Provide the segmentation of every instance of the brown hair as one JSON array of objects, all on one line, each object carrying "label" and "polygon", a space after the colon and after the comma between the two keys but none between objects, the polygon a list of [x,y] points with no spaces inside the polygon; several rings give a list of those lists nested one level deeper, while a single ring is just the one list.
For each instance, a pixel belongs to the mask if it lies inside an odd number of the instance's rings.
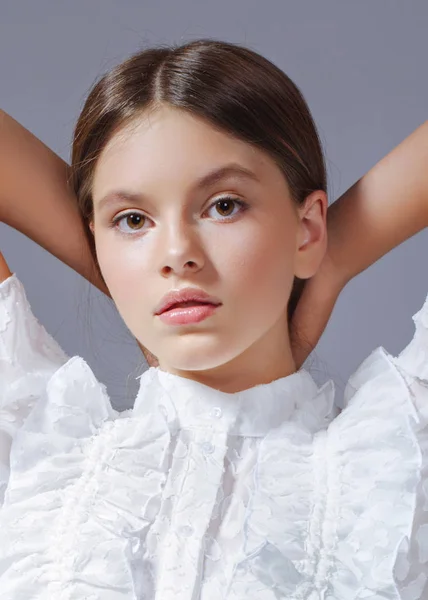
[{"label": "brown hair", "polygon": [[[92,183],[97,159],[111,137],[119,128],[149,109],[155,108],[161,104],[181,109],[205,120],[215,127],[266,152],[276,163],[283,173],[295,202],[300,205],[310,193],[316,190],[327,191],[326,171],[321,143],[309,109],[300,91],[285,73],[266,58],[247,48],[233,43],[207,39],[202,39],[176,46],[160,46],[139,51],[105,74],[94,86],[89,94],[76,124],[72,146],[71,179],[90,248],[96,265],[102,277],[96,255],[94,239],[88,225],[93,218]],[[288,306],[288,317],[290,321],[306,281],[295,278]],[[139,344],[149,365],[156,364],[156,358],[145,348]]]}]

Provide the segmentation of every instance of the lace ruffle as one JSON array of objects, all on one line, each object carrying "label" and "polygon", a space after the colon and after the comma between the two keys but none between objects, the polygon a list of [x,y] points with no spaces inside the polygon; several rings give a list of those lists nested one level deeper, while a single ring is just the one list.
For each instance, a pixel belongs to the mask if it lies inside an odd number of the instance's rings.
[{"label": "lace ruffle", "polygon": [[[345,409],[338,415],[331,381],[312,396],[310,380],[304,375],[296,378],[297,398],[286,386],[290,379],[241,396],[239,406],[251,401],[249,413],[234,413],[225,396],[164,375],[153,369],[146,373],[133,410],[118,413],[112,407],[105,388],[81,357],[68,359],[31,314],[19,280],[12,278],[0,285],[0,342],[1,377],[0,381],[2,428],[14,439],[10,457],[11,474],[1,514],[0,570],[2,600],[15,600],[17,592],[23,599],[64,600],[186,599],[198,593],[202,600],[286,600],[420,600],[428,596],[428,303],[414,317],[416,332],[409,346],[395,359],[380,347],[369,356],[350,379],[345,392]],[[259,404],[264,399],[273,420],[277,410],[282,419],[272,428],[266,416],[254,425]],[[11,329],[11,315],[17,300],[21,309]],[[282,393],[289,404],[281,407]],[[7,477],[6,466],[0,476]]]},{"label": "lace ruffle", "polygon": [[[245,544],[244,551],[247,557],[236,566],[229,598],[306,598],[313,587],[313,575],[319,525],[319,516],[314,510],[314,495],[323,493],[321,489],[325,484],[325,465],[317,458],[322,453],[320,440],[324,440],[326,428],[337,413],[337,408],[334,404],[334,385],[330,381],[319,390],[316,397],[302,403],[291,419],[269,433],[261,443],[257,465],[254,474],[255,489],[251,500],[245,525]],[[315,462],[319,462],[320,472],[315,467]]]},{"label": "lace ruffle", "polygon": [[166,476],[166,456],[170,443],[170,434],[166,421],[160,413],[148,405],[146,415],[140,414],[136,425],[128,411],[119,414],[112,408],[106,392],[83,359],[75,357],[58,370],[49,382],[46,400],[39,402],[16,436],[11,455],[11,475],[5,504],[2,510],[2,542],[0,546],[0,565],[2,573],[2,599],[12,599],[17,588],[22,597],[49,600],[93,599],[118,600],[154,597],[151,563],[143,560],[146,552],[144,542],[149,526],[159,511],[160,495]]},{"label": "lace ruffle", "polygon": [[[379,347],[360,367],[350,380],[346,393],[347,406],[324,430],[307,427],[309,406],[304,405],[293,421],[278,428],[263,440],[255,478],[256,486],[246,524],[246,558],[237,566],[229,598],[293,598],[297,600],[333,599],[356,600],[362,598],[374,600],[419,600],[427,596],[428,560],[428,387],[419,386],[417,394],[423,394],[417,408],[409,390],[386,352]],[[324,404],[325,413],[316,415],[321,420],[331,420],[331,399]],[[321,396],[330,398],[328,387]]]},{"label": "lace ruffle", "polygon": [[68,359],[67,355],[39,322],[32,312],[22,284],[14,273],[0,284],[0,506],[2,505],[9,478],[9,452],[15,435],[36,404],[45,397],[47,383],[51,377]]}]

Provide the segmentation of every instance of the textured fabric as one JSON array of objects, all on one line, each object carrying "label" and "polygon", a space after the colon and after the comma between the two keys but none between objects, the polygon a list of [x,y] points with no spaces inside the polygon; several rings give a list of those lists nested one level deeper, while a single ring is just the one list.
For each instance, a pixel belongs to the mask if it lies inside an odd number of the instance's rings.
[{"label": "textured fabric", "polygon": [[152,367],[143,374],[133,409],[115,412],[104,387],[81,357],[68,357],[33,316],[22,285],[14,273],[0,287],[0,600],[279,600],[422,600],[428,597],[428,301],[415,317],[416,335],[399,357],[391,357],[382,347],[375,350],[348,381],[343,412],[335,404],[333,382],[318,388],[310,374],[303,369],[293,375],[231,395]]}]

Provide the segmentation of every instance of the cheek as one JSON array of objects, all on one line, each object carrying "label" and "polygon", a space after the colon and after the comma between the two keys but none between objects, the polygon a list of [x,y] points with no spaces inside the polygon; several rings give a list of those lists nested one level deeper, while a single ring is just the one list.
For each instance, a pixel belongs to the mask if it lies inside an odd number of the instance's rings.
[{"label": "cheek", "polygon": [[115,244],[107,241],[99,240],[97,244],[97,254],[98,260],[104,279],[112,297],[118,308],[127,306],[132,304],[135,294],[140,288],[145,289],[148,274],[149,262],[145,257],[146,253],[138,249],[138,244]]},{"label": "cheek", "polygon": [[294,276],[294,256],[295,246],[294,242],[295,232],[286,230],[273,223],[267,223],[265,228],[259,226],[247,231],[237,231],[234,237],[229,236],[218,243],[216,249],[211,249],[211,255],[217,271],[222,281],[227,282],[228,288],[239,299],[245,298],[245,302],[248,309],[252,305],[260,307],[260,301],[272,305],[287,302]]}]

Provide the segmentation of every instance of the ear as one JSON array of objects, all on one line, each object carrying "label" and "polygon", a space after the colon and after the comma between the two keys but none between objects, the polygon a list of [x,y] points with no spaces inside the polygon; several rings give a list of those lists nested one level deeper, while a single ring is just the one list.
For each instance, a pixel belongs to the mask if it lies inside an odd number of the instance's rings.
[{"label": "ear", "polygon": [[94,235],[94,225],[92,219],[89,223],[89,228],[91,231],[92,235]]},{"label": "ear", "polygon": [[295,262],[295,276],[305,280],[315,275],[323,259],[327,249],[327,224],[326,219],[327,215],[328,203],[327,195],[324,191],[318,190],[311,193],[305,200],[303,204],[298,207],[298,217],[299,219],[297,237],[297,244]]}]

